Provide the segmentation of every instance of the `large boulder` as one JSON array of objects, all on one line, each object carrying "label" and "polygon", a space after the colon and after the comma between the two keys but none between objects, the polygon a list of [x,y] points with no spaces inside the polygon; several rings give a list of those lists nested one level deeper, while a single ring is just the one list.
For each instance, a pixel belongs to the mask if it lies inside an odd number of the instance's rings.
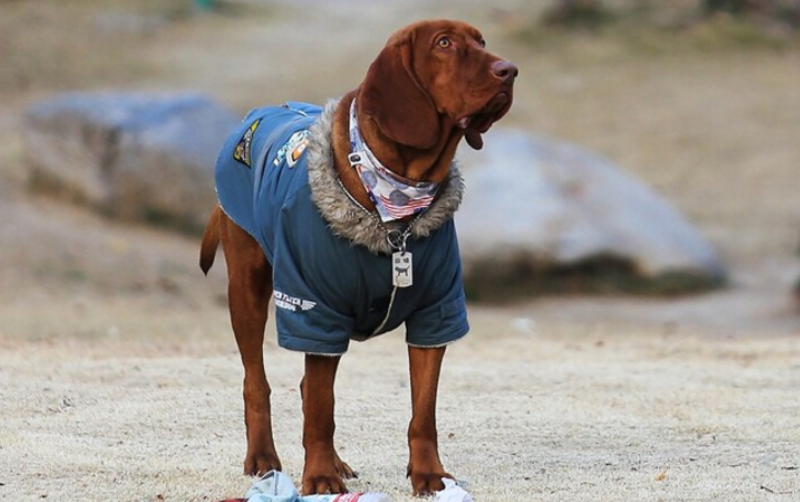
[{"label": "large boulder", "polygon": [[203,95],[191,93],[70,93],[59,95],[35,105],[28,112],[24,134],[26,155],[34,185],[88,204],[108,214],[124,219],[154,222],[193,231],[202,227],[214,203],[214,164],[223,141],[240,121],[232,112]]},{"label": "large boulder", "polygon": [[798,277],[798,278],[795,282],[792,290],[792,294],[794,301],[795,306],[797,310],[800,310],[800,277]]},{"label": "large boulder", "polygon": [[461,161],[467,184],[465,200],[456,216],[467,291],[474,298],[504,297],[508,295],[589,290],[676,293],[719,285],[724,279],[724,269],[713,249],[676,210],[661,197],[605,160],[579,147],[549,138],[511,130],[495,129],[489,133],[483,150],[476,152],[462,150]]},{"label": "large boulder", "polygon": [[[800,277],[798,277],[795,282],[792,288],[792,294],[794,301],[795,306],[798,311],[800,311]],[[800,255],[800,245],[797,249],[797,254]]]}]

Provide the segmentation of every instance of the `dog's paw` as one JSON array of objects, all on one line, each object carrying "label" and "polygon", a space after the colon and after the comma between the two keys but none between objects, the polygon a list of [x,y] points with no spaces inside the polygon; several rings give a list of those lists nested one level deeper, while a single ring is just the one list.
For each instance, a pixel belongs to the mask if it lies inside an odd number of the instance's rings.
[{"label": "dog's paw", "polygon": [[339,475],[335,474],[321,474],[317,475],[304,473],[302,481],[302,488],[301,493],[304,495],[323,494],[346,493],[349,491]]},{"label": "dog's paw", "polygon": [[277,455],[273,453],[259,453],[257,454],[248,454],[244,463],[244,474],[252,476],[262,476],[271,470],[282,471],[282,465]]},{"label": "dog's paw", "polygon": [[411,481],[413,492],[415,496],[427,496],[432,495],[436,492],[443,490],[445,488],[441,478],[449,478],[454,479],[452,475],[444,472],[430,472],[424,473],[414,472],[410,470],[408,476]]}]

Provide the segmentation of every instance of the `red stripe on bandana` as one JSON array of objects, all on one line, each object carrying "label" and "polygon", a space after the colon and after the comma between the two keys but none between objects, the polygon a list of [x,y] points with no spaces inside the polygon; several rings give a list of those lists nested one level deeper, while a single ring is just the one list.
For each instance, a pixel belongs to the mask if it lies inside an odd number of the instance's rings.
[{"label": "red stripe on bandana", "polygon": [[405,205],[397,205],[392,203],[390,199],[380,194],[381,203],[382,202],[383,206],[392,218],[398,219],[416,214],[417,210],[429,207],[433,199],[433,196],[410,200]]}]

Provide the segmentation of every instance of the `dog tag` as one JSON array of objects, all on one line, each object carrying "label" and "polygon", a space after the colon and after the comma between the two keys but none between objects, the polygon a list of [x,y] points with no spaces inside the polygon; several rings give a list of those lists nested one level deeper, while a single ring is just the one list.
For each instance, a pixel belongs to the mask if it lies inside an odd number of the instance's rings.
[{"label": "dog tag", "polygon": [[413,282],[413,263],[412,254],[408,252],[399,251],[392,254],[392,264],[393,286],[401,288],[412,286]]}]

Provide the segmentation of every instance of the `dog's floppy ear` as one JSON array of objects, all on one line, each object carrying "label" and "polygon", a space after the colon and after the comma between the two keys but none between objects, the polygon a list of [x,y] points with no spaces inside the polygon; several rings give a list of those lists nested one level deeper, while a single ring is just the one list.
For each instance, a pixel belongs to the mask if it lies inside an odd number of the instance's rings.
[{"label": "dog's floppy ear", "polygon": [[397,143],[420,149],[432,148],[439,141],[441,130],[437,109],[431,98],[421,85],[413,69],[412,53],[413,33],[409,32],[399,39],[390,40],[371,65],[362,84],[357,105],[361,112],[373,117],[382,133]]}]

